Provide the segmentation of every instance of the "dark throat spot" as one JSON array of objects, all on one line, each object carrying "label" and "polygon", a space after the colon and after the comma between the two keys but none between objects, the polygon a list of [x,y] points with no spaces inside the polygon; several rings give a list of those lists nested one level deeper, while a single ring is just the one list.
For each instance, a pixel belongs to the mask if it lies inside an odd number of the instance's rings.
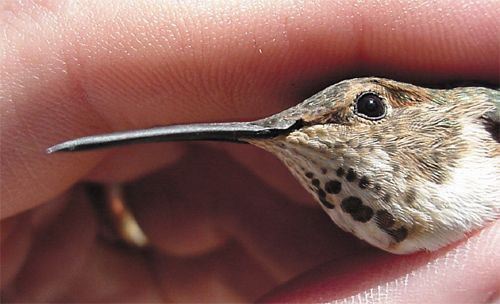
[{"label": "dark throat spot", "polygon": [[341,207],[344,212],[349,213],[354,220],[364,223],[368,221],[372,218],[374,213],[372,208],[363,204],[360,198],[355,197],[351,196],[342,200]]},{"label": "dark throat spot", "polygon": [[357,176],[353,169],[349,169],[346,176],[347,181],[352,182],[356,180],[357,178]]},{"label": "dark throat spot", "polygon": [[333,180],[326,182],[325,184],[325,188],[326,192],[333,194],[337,194],[340,193],[342,186],[342,185],[339,181]]}]

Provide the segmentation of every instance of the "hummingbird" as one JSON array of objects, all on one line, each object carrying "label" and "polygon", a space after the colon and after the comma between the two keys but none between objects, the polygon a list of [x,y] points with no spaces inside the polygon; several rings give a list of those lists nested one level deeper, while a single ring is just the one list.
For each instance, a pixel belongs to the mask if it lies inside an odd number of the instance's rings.
[{"label": "hummingbird", "polygon": [[295,106],[263,119],[247,122],[205,123],[166,126],[84,137],[64,142],[48,148],[46,152],[76,151],[142,142],[209,140],[248,143],[270,152],[279,158],[340,228],[383,250],[398,254],[406,254],[423,250],[432,251],[459,240],[500,217],[500,91],[482,87],[459,87],[451,89],[432,89],[381,78],[370,77],[345,80],[330,86]]}]

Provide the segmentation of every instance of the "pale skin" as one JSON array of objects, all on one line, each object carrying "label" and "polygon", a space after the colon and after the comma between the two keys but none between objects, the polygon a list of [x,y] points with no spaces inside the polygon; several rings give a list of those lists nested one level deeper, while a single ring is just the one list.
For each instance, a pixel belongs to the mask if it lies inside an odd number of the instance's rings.
[{"label": "pale skin", "polygon": [[[496,222],[462,242],[433,253],[396,256],[373,249],[337,229],[276,158],[253,147],[227,144],[153,144],[80,154],[45,156],[44,149],[62,140],[85,135],[175,123],[249,120],[267,116],[298,102],[330,84],[357,75],[375,75],[417,83],[445,83],[451,80],[473,80],[499,85],[498,3],[483,1],[479,6],[453,1],[430,4],[369,3],[354,5],[350,2],[316,2],[313,6],[284,3],[238,6],[219,3],[199,5],[126,3],[80,2],[77,8],[60,1],[45,1],[41,4],[6,4],[1,13],[2,39],[0,112],[1,144],[1,286],[4,299],[23,301],[251,301],[304,271],[315,268],[267,298],[284,301],[328,301],[352,296],[361,299],[405,301],[409,298],[425,302],[480,302],[498,299],[500,267],[491,261],[498,260],[500,226]],[[114,247],[97,238],[97,224],[84,191],[76,183],[87,180],[102,182],[129,182],[129,201],[155,250],[144,255]]]}]

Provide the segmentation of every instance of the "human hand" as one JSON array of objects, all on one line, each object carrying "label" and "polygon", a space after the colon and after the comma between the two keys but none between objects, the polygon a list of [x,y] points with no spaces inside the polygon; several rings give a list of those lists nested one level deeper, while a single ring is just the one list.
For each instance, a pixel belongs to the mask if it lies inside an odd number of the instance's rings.
[{"label": "human hand", "polygon": [[[498,2],[443,1],[439,3],[391,3],[317,2],[310,4],[280,2],[253,4],[217,4],[79,1],[47,1],[42,4],[3,4],[2,23],[1,164],[1,284],[3,301],[101,301],[153,302],[158,301],[252,301],[269,291],[268,300],[321,302],[352,297],[356,301],[480,302],[498,298],[498,272],[499,224],[494,224],[461,243],[433,253],[397,256],[375,250],[336,228],[280,163],[270,155],[251,147],[226,144],[153,144],[77,154],[44,155],[45,148],[62,140],[90,134],[176,123],[248,120],[267,116],[298,102],[330,84],[356,76],[381,76],[416,83],[444,83],[450,81],[473,80],[499,84]],[[117,248],[97,238],[98,225],[82,185],[84,181],[127,184],[127,199],[155,249],[142,254]],[[275,291],[278,286],[308,270],[307,274]]]}]

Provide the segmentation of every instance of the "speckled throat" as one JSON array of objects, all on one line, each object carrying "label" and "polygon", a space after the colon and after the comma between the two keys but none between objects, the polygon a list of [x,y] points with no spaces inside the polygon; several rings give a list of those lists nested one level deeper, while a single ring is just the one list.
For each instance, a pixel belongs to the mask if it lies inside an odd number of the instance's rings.
[{"label": "speckled throat", "polygon": [[338,226],[377,247],[395,253],[408,253],[420,250],[434,250],[450,243],[500,217],[500,191],[497,182],[500,175],[500,150],[498,137],[500,125],[500,94],[498,90],[479,87],[467,87],[444,90],[429,89],[381,78],[358,78],[340,82],[327,88],[294,107],[266,118],[251,122],[211,123],[168,126],[78,138],[50,147],[46,152],[75,151],[141,142],[199,140],[214,140],[249,143],[269,151],[281,159]]}]

